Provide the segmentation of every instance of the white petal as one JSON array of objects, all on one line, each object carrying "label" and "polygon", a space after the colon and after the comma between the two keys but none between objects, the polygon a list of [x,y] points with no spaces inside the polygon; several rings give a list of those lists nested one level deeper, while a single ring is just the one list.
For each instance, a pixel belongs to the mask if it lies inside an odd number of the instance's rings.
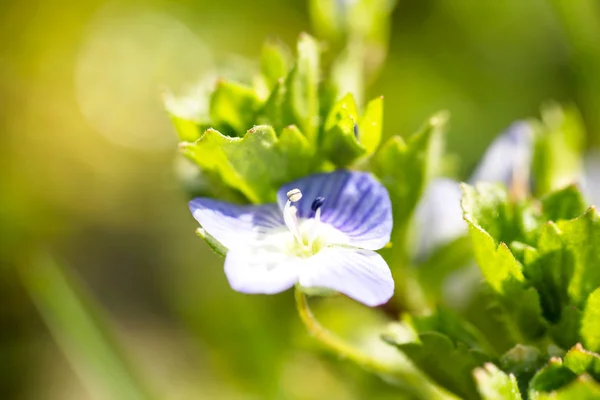
[{"label": "white petal", "polygon": [[470,179],[470,182],[475,183],[479,182],[500,183],[510,187],[516,172],[528,179],[533,149],[533,145],[534,133],[532,127],[526,122],[521,121],[512,124],[508,129],[495,139],[486,151],[483,158]]},{"label": "white petal", "polygon": [[458,182],[445,178],[436,178],[428,186],[418,206],[415,215],[416,245],[415,258],[422,258],[427,256],[438,247],[466,234],[467,226],[462,217],[462,211],[460,203],[461,195],[461,191]]},{"label": "white petal", "polygon": [[271,248],[259,247],[255,247],[241,250],[231,250],[227,253],[225,261],[225,273],[232,288],[239,292],[251,294],[272,294],[281,292],[286,290],[293,286],[298,280],[298,273],[302,260],[296,257],[290,256]]},{"label": "white petal", "polygon": [[194,217],[209,234],[222,244],[229,249],[242,248],[251,246],[257,241],[265,240],[275,232],[287,231],[281,212],[276,204],[269,204],[257,206],[249,205],[238,205],[207,198],[197,198],[190,201],[189,206]]},{"label": "white petal", "polygon": [[373,251],[340,247],[329,247],[322,250],[314,256],[307,259],[305,264],[300,271],[299,285],[309,288],[327,288],[341,293],[368,306],[376,306],[387,302],[394,293],[394,282],[389,267],[380,255]]}]

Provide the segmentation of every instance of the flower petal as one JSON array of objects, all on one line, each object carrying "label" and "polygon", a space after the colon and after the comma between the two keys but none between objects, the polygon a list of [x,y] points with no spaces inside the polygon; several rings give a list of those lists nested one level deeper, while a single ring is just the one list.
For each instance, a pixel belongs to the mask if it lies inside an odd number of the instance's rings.
[{"label": "flower petal", "polygon": [[251,246],[255,241],[262,240],[270,233],[285,226],[281,212],[276,204],[268,204],[259,206],[247,205],[237,205],[207,198],[196,198],[189,202],[190,209],[194,217],[208,233],[227,248],[232,249]]},{"label": "flower petal", "polygon": [[288,256],[283,253],[271,251],[267,249],[259,247],[249,249],[228,251],[225,261],[225,273],[232,288],[239,292],[251,294],[272,294],[284,291],[295,285],[298,279],[298,273],[302,260],[296,257]]},{"label": "flower petal", "polygon": [[416,246],[415,255],[417,259],[423,259],[432,253],[436,248],[453,240],[467,233],[467,226],[462,216],[462,211],[460,203],[461,196],[461,192],[459,183],[447,178],[436,178],[428,185],[415,213]]},{"label": "flower petal", "polygon": [[381,256],[373,251],[340,247],[329,247],[322,250],[314,256],[307,259],[300,272],[299,282],[300,286],[308,288],[321,288],[332,289],[368,306],[376,306],[387,302],[394,293],[394,282],[389,267]]},{"label": "flower petal", "polygon": [[512,124],[508,129],[497,138],[493,142],[488,148],[482,160],[469,181],[473,183],[481,182],[502,183],[508,187],[512,186],[513,178],[517,172],[528,179],[533,150],[533,144],[534,133],[532,127],[526,122],[521,121]]},{"label": "flower petal", "polygon": [[345,234],[349,239],[346,244],[372,250],[380,249],[389,242],[393,224],[390,199],[387,190],[370,173],[339,170],[331,173],[317,174],[284,185],[278,192],[278,200],[281,208],[287,201],[286,193],[293,188],[299,188],[303,194],[302,199],[296,203],[299,218],[310,218],[314,216],[314,212],[311,208],[313,201],[319,197],[324,197],[324,202],[321,209],[321,221],[329,224]]}]

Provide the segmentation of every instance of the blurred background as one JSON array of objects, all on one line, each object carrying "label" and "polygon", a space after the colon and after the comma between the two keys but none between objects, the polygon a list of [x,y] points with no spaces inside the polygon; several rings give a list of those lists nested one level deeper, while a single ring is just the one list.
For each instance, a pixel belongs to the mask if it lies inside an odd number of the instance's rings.
[{"label": "blurred background", "polygon": [[[221,262],[194,233],[196,225],[187,208],[186,196],[174,174],[178,167],[176,135],[160,101],[165,86],[178,90],[225,65],[253,68],[265,38],[277,36],[292,47],[300,31],[311,31],[307,4],[301,0],[139,1],[5,0],[0,3],[0,157],[0,397],[8,399],[116,399],[101,389],[107,380],[142,382],[159,399],[354,399],[401,398],[398,390],[350,365],[311,353],[312,344],[298,321],[290,292],[275,296],[245,296],[228,289]],[[540,105],[551,99],[574,104],[583,112],[590,149],[600,141],[600,3],[592,1],[542,0],[497,2],[428,0],[418,1],[399,0],[394,12],[388,60],[367,96],[385,95],[385,135],[412,133],[433,113],[444,108],[452,113],[447,150],[458,156],[457,177],[466,178],[491,140],[514,120],[537,115]],[[352,328],[352,321],[370,319],[374,327],[384,319],[342,298],[318,304],[318,313],[335,329],[358,340],[366,336]],[[38,277],[51,273],[55,261],[69,269],[64,278],[78,288],[104,321],[108,338],[94,339],[94,327],[87,329],[85,316],[71,306],[68,293]],[[107,356],[102,340],[115,343],[131,366],[103,371],[76,352],[79,345],[91,349],[92,359]],[[36,258],[40,247],[57,261]],[[64,320],[53,320],[45,307],[53,308]],[[376,351],[381,344],[364,342]]]}]

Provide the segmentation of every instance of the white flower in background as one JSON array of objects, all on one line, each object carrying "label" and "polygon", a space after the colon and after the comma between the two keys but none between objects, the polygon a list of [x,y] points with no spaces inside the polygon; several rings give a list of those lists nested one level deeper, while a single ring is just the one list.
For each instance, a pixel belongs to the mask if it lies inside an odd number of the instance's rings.
[{"label": "white flower in background", "polygon": [[238,292],[270,294],[281,292],[297,285],[306,292],[332,291],[339,292],[371,307],[387,302],[393,294],[394,284],[389,267],[376,251],[389,243],[392,226],[391,203],[386,189],[368,173],[341,170],[330,173],[313,175],[285,185],[278,192],[278,204],[254,205],[237,205],[207,198],[196,198],[189,203],[192,214],[206,232],[228,249],[225,261],[225,273],[232,288]]},{"label": "white flower in background", "polygon": [[[460,203],[461,193],[459,182],[446,178],[437,178],[430,183],[416,211],[416,229],[418,230],[416,244],[416,257],[421,258],[425,257],[438,247],[466,234],[468,229],[462,217],[462,211]],[[467,183],[476,184],[480,182],[497,183],[503,184],[512,191],[529,191],[530,183],[530,169],[533,155],[534,137],[534,131],[528,123],[523,121],[519,121],[514,123],[503,133],[495,139],[485,153],[480,163]]]}]

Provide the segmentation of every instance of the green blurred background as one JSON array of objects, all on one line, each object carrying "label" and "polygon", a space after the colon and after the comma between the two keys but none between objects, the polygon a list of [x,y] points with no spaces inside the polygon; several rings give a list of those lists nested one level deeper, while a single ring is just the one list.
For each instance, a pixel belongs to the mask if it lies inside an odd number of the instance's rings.
[{"label": "green blurred background", "polygon": [[[67,337],[58,347],[20,281],[40,246],[73,271],[74,279],[91,294],[127,357],[160,399],[257,399],[268,398],[323,399],[400,398],[397,390],[349,365],[315,355],[294,310],[290,292],[275,296],[245,296],[229,290],[220,261],[194,233],[196,225],[188,211],[185,194],[177,180],[176,136],[160,100],[165,85],[177,90],[226,64],[252,69],[265,38],[277,35],[292,47],[300,31],[311,31],[306,3],[300,0],[210,1],[140,1],[4,0],[0,5],[0,211],[0,397],[10,399],[69,399],[110,398],[90,394],[90,386],[81,383],[87,366],[62,352],[72,341]],[[492,138],[516,119],[538,115],[539,106],[549,99],[575,103],[583,113],[591,146],[600,142],[600,3],[589,1],[506,0],[498,2],[433,0],[417,1],[399,0],[394,12],[388,61],[367,95],[385,95],[385,133],[406,135],[416,130],[427,117],[443,108],[453,115],[447,138],[448,151],[460,156],[455,173],[466,178]],[[369,317],[376,327],[379,317],[341,298],[321,304],[318,311],[331,326],[359,340],[362,336],[351,324]]]}]

